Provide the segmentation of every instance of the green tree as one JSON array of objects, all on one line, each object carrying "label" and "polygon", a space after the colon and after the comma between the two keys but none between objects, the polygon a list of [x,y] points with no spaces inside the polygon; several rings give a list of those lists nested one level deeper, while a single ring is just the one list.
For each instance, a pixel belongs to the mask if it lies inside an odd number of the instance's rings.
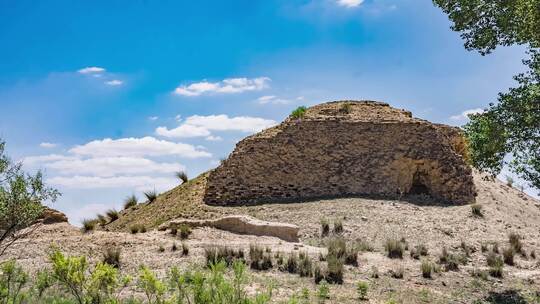
[{"label": "green tree", "polygon": [[536,188],[540,188],[540,0],[433,0],[449,17],[453,23],[452,29],[460,33],[465,42],[465,49],[475,50],[484,55],[489,54],[499,46],[521,45],[526,46],[528,58],[523,61],[528,70],[514,77],[518,86],[500,94],[496,103],[490,103],[484,113],[469,116],[471,121],[464,127],[469,143],[473,165],[483,171],[497,175],[505,165]]},{"label": "green tree", "polygon": [[48,187],[44,184],[41,172],[38,172],[34,175],[27,174],[22,169],[22,163],[14,163],[5,153],[5,142],[0,139],[0,256],[4,254],[7,248],[19,239],[25,237],[32,230],[25,229],[35,222],[38,217],[42,214],[43,210],[42,202],[49,200],[54,202],[60,194],[57,190]]}]

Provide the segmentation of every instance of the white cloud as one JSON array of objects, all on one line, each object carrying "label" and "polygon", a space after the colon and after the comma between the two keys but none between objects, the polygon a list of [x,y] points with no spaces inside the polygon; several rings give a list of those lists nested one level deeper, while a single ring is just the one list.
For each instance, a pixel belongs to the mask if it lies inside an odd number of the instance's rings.
[{"label": "white cloud", "polygon": [[211,137],[210,131],[239,131],[249,133],[257,132],[276,124],[275,120],[268,120],[263,118],[243,116],[229,118],[227,115],[222,114],[220,115],[216,115],[202,116],[196,115],[188,117],[179,127],[173,129],[169,129],[165,127],[158,127],[156,130],[156,134],[167,137],[177,138],[188,137],[209,137],[214,141],[217,137]]},{"label": "white cloud", "polygon": [[22,160],[25,165],[29,165],[31,166],[40,164],[44,162],[49,162],[65,160],[72,160],[77,159],[76,157],[63,155],[55,154],[48,154],[50,155],[32,156],[26,157]]},{"label": "white cloud", "polygon": [[113,79],[115,80],[106,81],[105,84],[111,86],[119,86],[123,84],[124,82],[121,80]]},{"label": "white cloud", "polygon": [[96,157],[129,156],[135,157],[138,156],[157,156],[174,155],[187,158],[212,157],[210,153],[199,149],[191,145],[183,143],[178,143],[162,140],[147,136],[142,138],[123,138],[114,140],[109,138],[101,140],[95,140],[83,145],[76,146],[68,151],[76,155],[82,155]]},{"label": "white cloud", "polygon": [[80,189],[118,188],[134,188],[140,191],[142,191],[155,188],[156,190],[161,191],[172,188],[178,185],[178,182],[176,178],[145,176],[115,176],[109,177],[87,176],[76,175],[67,177],[59,176],[47,179],[47,183],[58,186],[62,186],[67,188]]},{"label": "white cloud", "polygon": [[337,4],[341,6],[347,7],[348,8],[352,8],[360,6],[364,1],[365,0],[337,0]]},{"label": "white cloud", "polygon": [[463,111],[461,114],[452,116],[451,115],[450,119],[456,121],[464,121],[469,119],[469,115],[475,114],[479,114],[484,112],[484,110],[480,108],[474,108],[476,109],[471,109]]},{"label": "white cloud", "polygon": [[179,114],[175,116],[175,120],[179,122],[180,120],[181,122],[181,115]]},{"label": "white cloud", "polygon": [[45,142],[43,142],[39,144],[40,147],[45,148],[53,148],[57,147],[57,144],[55,143]]},{"label": "white cloud", "polygon": [[219,136],[215,136],[212,135],[208,136],[205,138],[207,141],[220,141],[224,140]]},{"label": "white cloud", "polygon": [[86,67],[78,70],[78,73],[85,74],[97,74],[102,73],[106,71],[104,68],[98,67],[92,66],[94,67]]},{"label": "white cloud", "polygon": [[270,78],[266,77],[259,77],[257,78],[230,78],[217,82],[212,82],[204,81],[180,86],[175,89],[174,94],[185,96],[199,96],[205,94],[220,93],[224,94],[241,93],[247,91],[258,91],[269,87]]},{"label": "white cloud", "polygon": [[152,121],[155,121],[160,118],[157,116],[151,116],[147,118]]},{"label": "white cloud", "polygon": [[116,175],[146,174],[151,173],[171,174],[178,170],[185,170],[185,167],[176,163],[158,163],[145,158],[129,157],[99,157],[101,158],[78,159],[68,159],[60,160],[44,164],[45,167],[56,170],[59,173],[65,175],[90,175],[104,177],[108,177]]},{"label": "white cloud", "polygon": [[186,124],[183,124],[178,127],[173,129],[168,129],[165,127],[160,127],[156,128],[156,134],[162,136],[172,138],[181,138],[202,137],[210,135],[210,131],[203,127]]},{"label": "white cloud", "polygon": [[291,101],[292,100],[279,98],[273,95],[269,95],[267,96],[263,96],[258,98],[257,100],[259,104],[287,104],[293,102]]}]

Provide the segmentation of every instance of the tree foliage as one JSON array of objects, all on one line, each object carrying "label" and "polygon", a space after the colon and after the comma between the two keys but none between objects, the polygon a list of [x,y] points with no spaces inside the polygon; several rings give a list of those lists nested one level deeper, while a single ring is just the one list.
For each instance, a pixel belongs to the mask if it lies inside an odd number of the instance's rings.
[{"label": "tree foliage", "polygon": [[49,200],[54,202],[59,195],[57,190],[48,187],[44,184],[41,172],[38,172],[34,175],[27,174],[22,169],[22,163],[14,163],[5,153],[5,142],[0,140],[0,256],[4,253],[7,248],[19,239],[25,236],[29,231],[24,229],[34,223],[38,217],[43,213],[43,207],[42,202]]},{"label": "tree foliage", "polygon": [[518,85],[507,92],[499,94],[497,103],[490,103],[487,109],[481,114],[472,115],[470,121],[465,127],[465,132],[469,141],[473,166],[494,175],[498,174],[505,165],[536,188],[540,188],[540,0],[433,0],[445,12],[453,23],[452,29],[460,33],[468,50],[476,50],[483,55],[489,54],[499,46],[526,45],[528,58],[522,61],[528,70],[514,77]]}]

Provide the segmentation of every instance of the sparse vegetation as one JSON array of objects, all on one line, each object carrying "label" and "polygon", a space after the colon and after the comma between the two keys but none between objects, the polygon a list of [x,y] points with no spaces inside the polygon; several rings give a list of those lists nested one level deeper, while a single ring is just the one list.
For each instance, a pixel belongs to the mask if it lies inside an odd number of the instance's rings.
[{"label": "sparse vegetation", "polygon": [[334,223],[333,230],[334,234],[339,234],[343,233],[343,225],[342,220],[338,219],[335,219],[333,225]]},{"label": "sparse vegetation", "polygon": [[514,257],[516,252],[515,251],[513,247],[508,247],[502,250],[504,251],[502,252],[503,256],[503,260],[505,264],[510,265],[514,265]]},{"label": "sparse vegetation", "polygon": [[245,263],[245,258],[244,251],[241,249],[235,250],[231,248],[224,246],[219,247],[211,247],[205,249],[206,265],[210,267],[215,264],[222,262],[227,266],[231,266],[235,261],[240,261]]},{"label": "sparse vegetation", "polygon": [[257,245],[251,244],[250,247],[249,252],[250,264],[250,268],[256,270],[265,270],[272,269],[273,265],[270,253],[263,250],[263,248]]},{"label": "sparse vegetation", "polygon": [[311,258],[304,251],[299,254],[298,273],[301,277],[311,277],[313,274],[313,264]]},{"label": "sparse vegetation", "polygon": [[129,209],[137,205],[138,201],[137,197],[133,194],[125,198],[124,203],[124,210]]},{"label": "sparse vegetation", "polygon": [[379,276],[379,271],[377,267],[376,266],[372,266],[371,269],[370,277],[376,279],[378,279],[380,275]]},{"label": "sparse vegetation", "polygon": [[320,220],[321,228],[321,236],[324,237],[328,235],[330,230],[330,226],[328,220],[327,220],[323,218]]},{"label": "sparse vegetation", "polygon": [[109,219],[109,222],[113,222],[119,218],[119,212],[117,210],[113,209],[108,209],[110,210],[106,211],[106,214]]},{"label": "sparse vegetation", "polygon": [[308,109],[304,106],[301,106],[292,111],[291,116],[291,117],[295,119],[299,119],[304,117],[307,110]]},{"label": "sparse vegetation", "polygon": [[161,245],[158,247],[158,251],[162,253],[165,252],[165,249],[163,245]]},{"label": "sparse vegetation", "polygon": [[397,258],[402,259],[403,257],[404,248],[402,242],[395,239],[387,239],[384,247],[388,257],[393,259]]},{"label": "sparse vegetation", "polygon": [[428,256],[428,251],[427,247],[423,244],[419,244],[412,248],[410,252],[410,256],[415,259],[420,259],[420,257],[424,256]]},{"label": "sparse vegetation", "polygon": [[509,234],[508,239],[509,237],[509,242],[515,253],[522,253],[523,251],[523,245],[521,241],[522,237],[518,234],[513,232]]},{"label": "sparse vegetation", "polygon": [[422,276],[425,278],[432,278],[433,268],[433,263],[426,259],[424,259],[421,264],[421,268]]},{"label": "sparse vegetation", "polygon": [[358,281],[356,287],[357,287],[357,291],[358,297],[360,300],[367,300],[367,298],[369,286],[368,282],[362,281]]},{"label": "sparse vegetation", "polygon": [[341,112],[347,114],[351,113],[352,109],[352,105],[349,103],[343,103],[340,109]]},{"label": "sparse vegetation", "polygon": [[329,255],[327,258],[327,272],[325,276],[325,280],[329,283],[334,284],[341,284],[343,283],[343,279],[344,265],[343,260],[339,258],[334,255]]},{"label": "sparse vegetation", "polygon": [[171,248],[171,251],[176,252],[178,249],[177,244],[174,242]]},{"label": "sparse vegetation", "polygon": [[476,203],[471,205],[471,211],[473,216],[478,217],[483,217],[482,205]]},{"label": "sparse vegetation", "polygon": [[180,238],[184,240],[188,238],[191,235],[192,231],[190,227],[190,226],[183,224],[179,226],[180,234]]},{"label": "sparse vegetation", "polygon": [[494,277],[500,278],[503,274],[503,269],[504,263],[500,256],[499,256],[493,252],[490,252],[487,257],[486,260],[489,267],[489,274]]},{"label": "sparse vegetation", "polygon": [[389,271],[390,276],[397,279],[403,279],[404,275],[404,269],[402,265],[399,265],[390,270]]},{"label": "sparse vegetation", "polygon": [[89,231],[94,231],[96,226],[96,221],[91,219],[83,219],[82,222],[82,228],[81,228],[84,233],[91,232]]},{"label": "sparse vegetation", "polygon": [[319,302],[320,303],[324,303],[326,300],[330,298],[330,290],[328,284],[325,280],[322,280],[319,285],[319,289],[318,290],[317,295]]},{"label": "sparse vegetation", "polygon": [[152,190],[143,193],[149,203],[153,203],[157,198],[158,196],[158,192],[157,194],[156,190]]},{"label": "sparse vegetation", "polygon": [[188,176],[186,172],[181,170],[182,171],[177,171],[175,174],[177,178],[179,178],[182,182],[183,183],[187,183],[189,181]]},{"label": "sparse vegetation", "polygon": [[181,245],[182,249],[182,254],[183,256],[187,256],[189,253],[189,249],[188,245],[184,242],[183,241]]},{"label": "sparse vegetation", "polygon": [[459,265],[461,264],[465,264],[466,262],[466,257],[457,255],[453,253],[449,253],[446,248],[444,246],[439,257],[439,263],[444,265],[445,266],[444,270],[447,271],[459,271]]},{"label": "sparse vegetation", "polygon": [[112,266],[117,269],[120,268],[121,264],[121,249],[118,247],[108,247],[103,255],[103,263],[105,263]]}]

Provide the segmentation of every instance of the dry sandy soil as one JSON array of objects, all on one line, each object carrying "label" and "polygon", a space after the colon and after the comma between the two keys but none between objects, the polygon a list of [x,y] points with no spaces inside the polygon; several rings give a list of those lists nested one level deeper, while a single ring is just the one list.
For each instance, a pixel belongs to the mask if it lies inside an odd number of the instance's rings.
[{"label": "dry sandy soil", "polygon": [[[540,303],[540,258],[529,257],[531,250],[540,254],[540,202],[498,181],[488,181],[475,174],[475,181],[478,192],[477,202],[482,205],[484,217],[479,218],[472,215],[470,206],[447,206],[424,200],[407,201],[358,198],[345,198],[286,204],[268,204],[239,207],[209,207],[200,202],[200,192],[204,189],[205,175],[163,194],[152,204],[146,203],[122,212],[120,219],[94,232],[84,234],[77,228],[65,223],[42,226],[28,239],[21,241],[9,250],[7,257],[17,259],[28,271],[46,267],[46,253],[51,244],[55,244],[69,254],[85,254],[94,262],[100,259],[105,248],[116,245],[122,248],[122,272],[135,273],[140,264],[148,265],[162,276],[170,266],[193,267],[204,264],[204,248],[224,244],[233,247],[247,248],[253,243],[272,248],[273,252],[288,252],[308,251],[316,261],[320,252],[324,252],[325,239],[320,237],[320,219],[343,220],[345,238],[350,241],[360,239],[374,246],[374,252],[360,252],[358,267],[346,266],[344,285],[332,286],[330,303],[357,303],[356,284],[360,280],[370,282],[369,303],[386,303],[392,299],[399,303]],[[166,231],[152,229],[169,220],[176,218],[214,218],[227,214],[246,214],[263,220],[293,223],[300,227],[300,243],[289,243],[276,238],[239,235],[210,228],[196,228],[187,241],[190,251],[189,257],[182,257],[180,252],[171,252],[172,243],[180,244],[180,240]],[[411,258],[408,250],[403,259],[390,259],[386,257],[383,245],[388,238],[405,238],[411,248],[418,244],[427,246],[430,260],[436,262],[443,246],[449,251],[462,254],[461,242],[474,249],[466,265],[461,265],[459,271],[438,272],[431,280],[423,278],[420,271],[420,261]],[[481,245],[497,242],[501,250],[508,246],[508,235],[512,232],[520,234],[528,257],[516,256],[515,266],[505,265],[503,279],[490,277],[486,280],[471,276],[472,270],[487,270],[485,254],[481,252]],[[306,287],[314,294],[317,288],[312,279],[284,273],[275,270],[251,273],[253,289],[274,282],[276,288],[274,294],[277,302]],[[128,226],[142,223],[150,229],[147,233],[129,234]],[[405,269],[404,279],[393,279],[387,272],[400,266]],[[378,267],[380,278],[371,278],[372,267]],[[158,250],[161,245],[166,249],[163,253]]]}]

